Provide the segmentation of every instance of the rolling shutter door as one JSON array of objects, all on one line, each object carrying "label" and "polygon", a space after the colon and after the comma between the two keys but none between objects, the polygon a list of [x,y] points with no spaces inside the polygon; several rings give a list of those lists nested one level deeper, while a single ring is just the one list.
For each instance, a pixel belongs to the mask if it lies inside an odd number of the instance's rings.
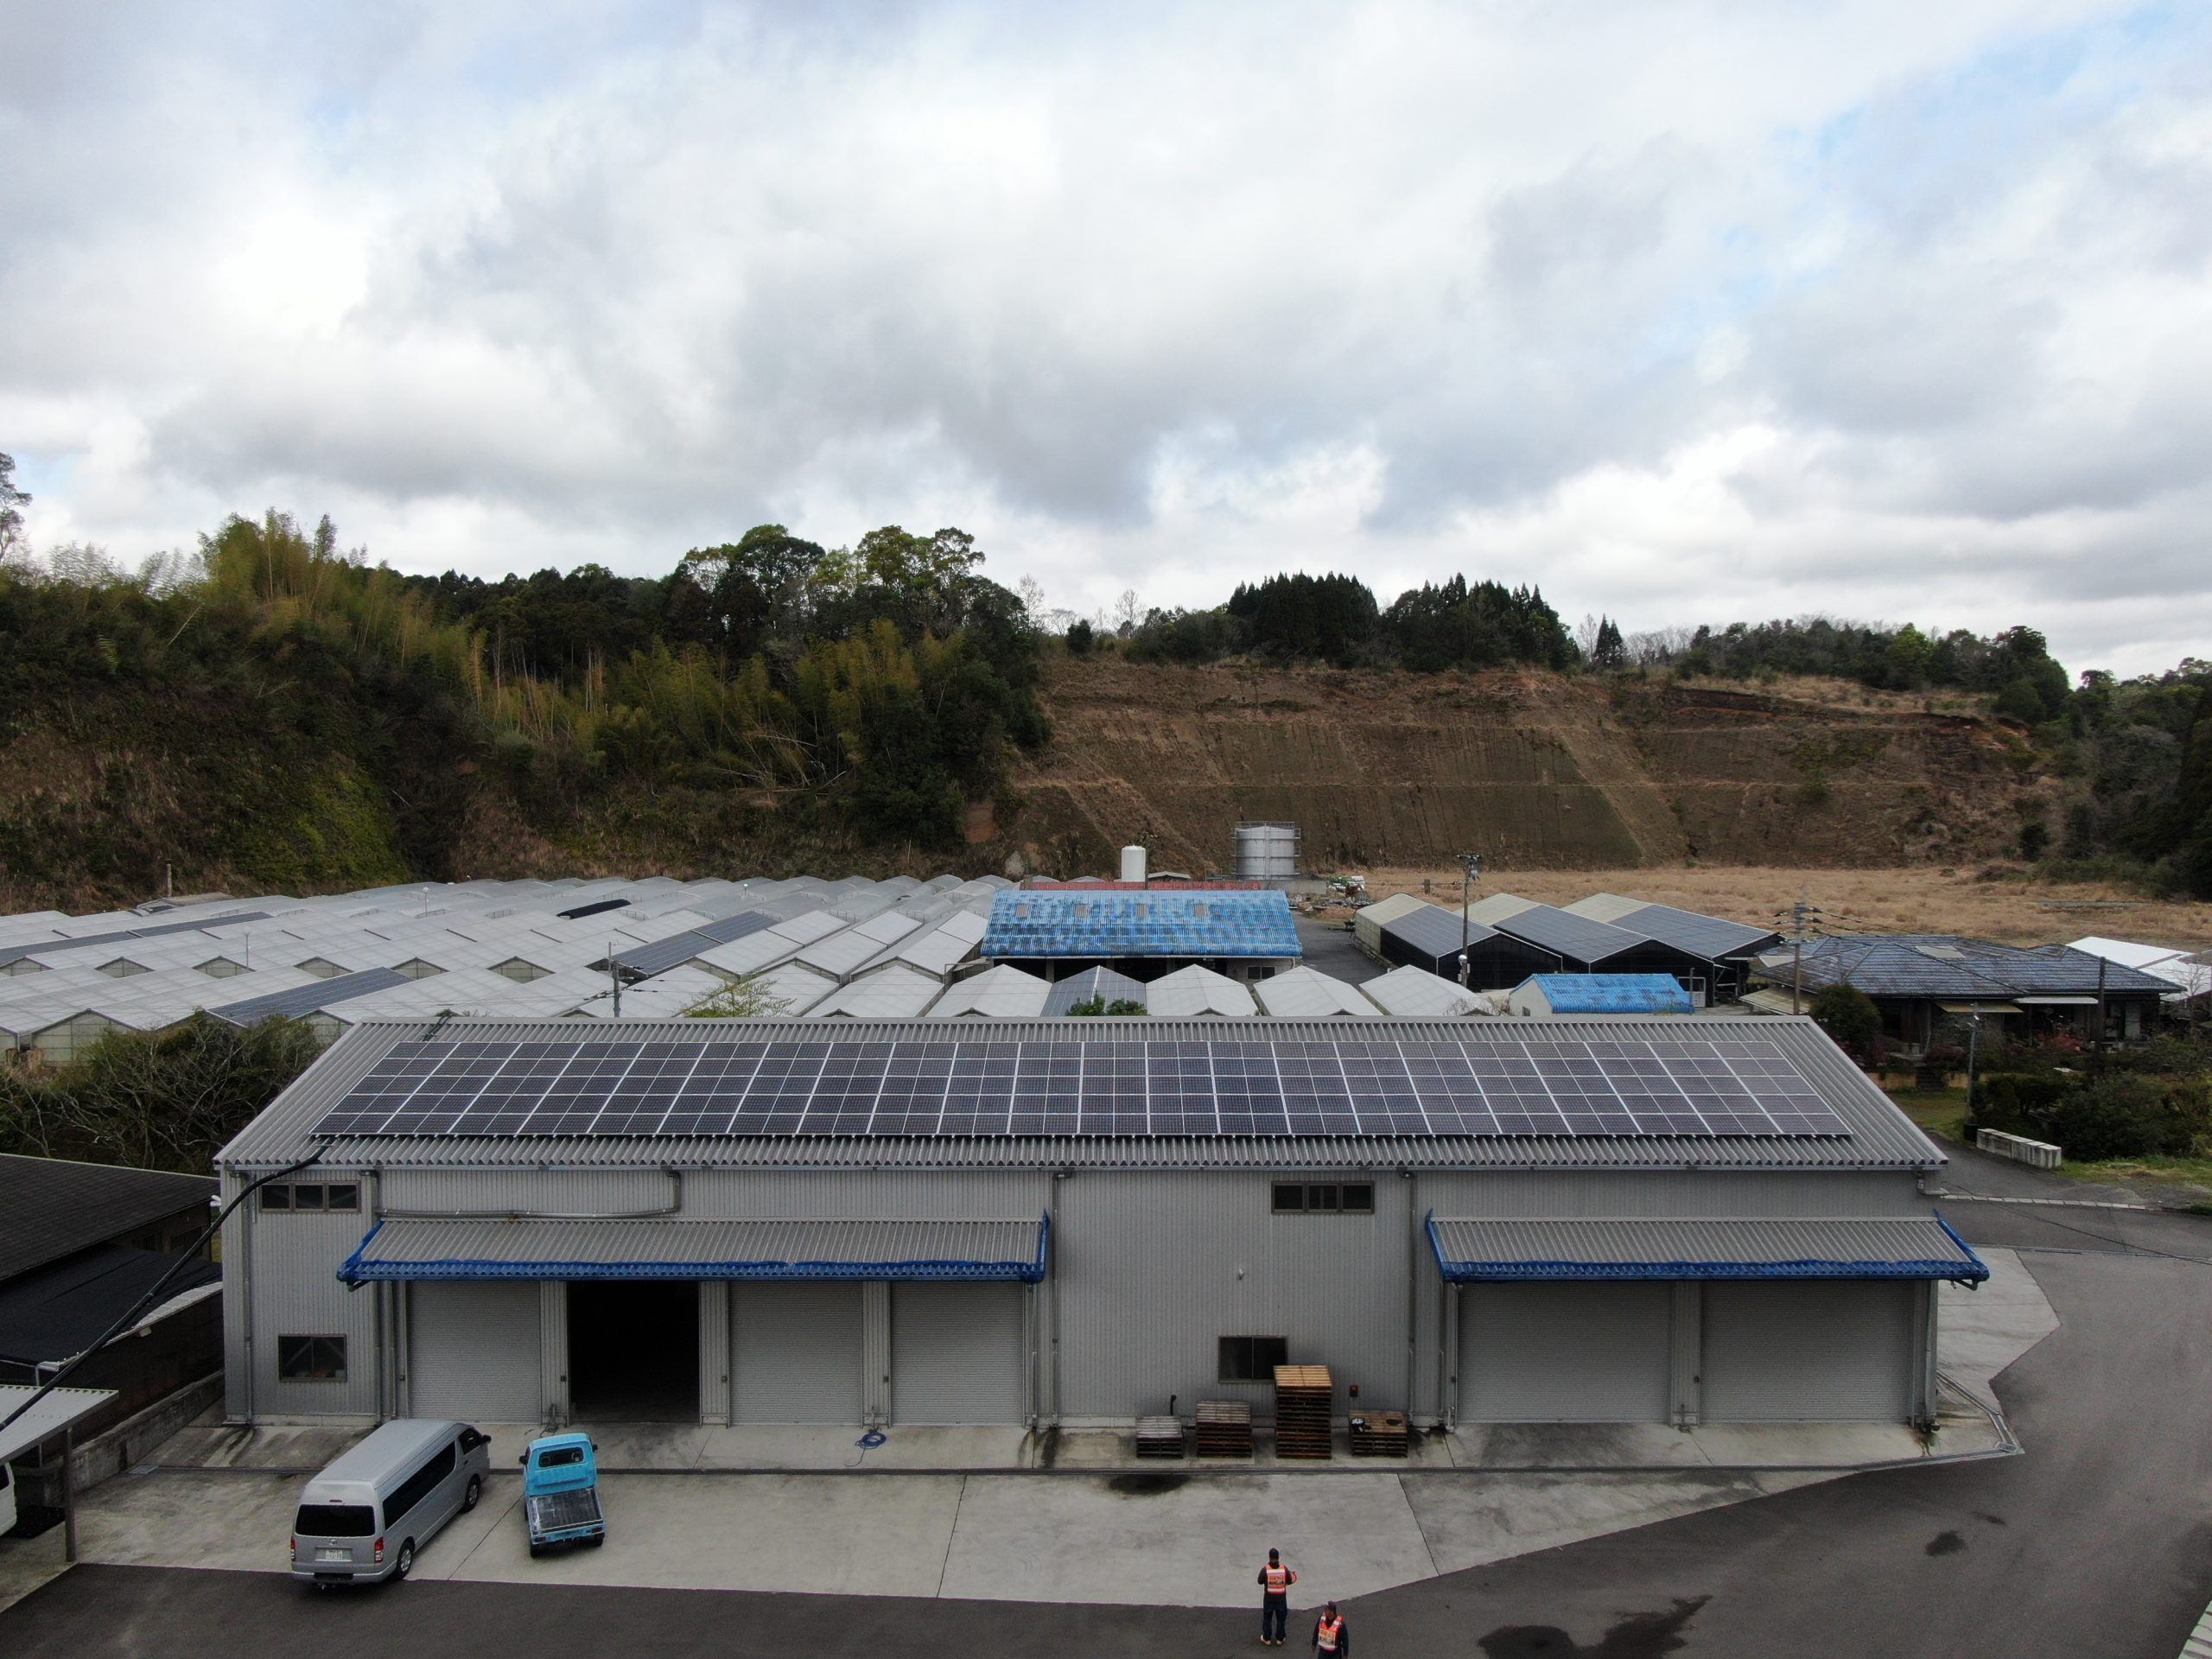
[{"label": "rolling shutter door", "polygon": [[739,1283],[734,1284],[733,1319],[735,1359],[733,1377],[732,1421],[745,1423],[859,1423],[862,1414],[862,1336],[861,1287],[855,1282]]},{"label": "rolling shutter door", "polygon": [[458,1419],[477,1422],[537,1422],[542,1416],[539,1283],[527,1281],[416,1281],[410,1287],[410,1412],[416,1417]]},{"label": "rolling shutter door", "polygon": [[1461,1313],[1461,1418],[1475,1421],[1669,1421],[1670,1294],[1664,1282],[1619,1284],[1477,1284],[1467,1287]]},{"label": "rolling shutter door", "polygon": [[1017,1424],[1024,1421],[1023,1287],[1004,1283],[900,1283],[893,1287],[892,1310],[892,1416],[894,1422],[918,1424]]},{"label": "rolling shutter door", "polygon": [[1787,1283],[1713,1283],[1704,1287],[1703,1418],[1708,1421],[1902,1421],[1909,1416],[1914,1355],[1914,1286],[1904,1281],[1848,1281]]}]

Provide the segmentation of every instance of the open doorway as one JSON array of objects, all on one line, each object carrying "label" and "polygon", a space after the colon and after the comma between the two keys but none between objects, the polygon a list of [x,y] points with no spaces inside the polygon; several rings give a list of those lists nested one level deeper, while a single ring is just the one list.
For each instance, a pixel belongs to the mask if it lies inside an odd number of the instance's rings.
[{"label": "open doorway", "polygon": [[699,1292],[693,1281],[570,1281],[568,1290],[570,1413],[576,1421],[696,1422],[699,1419],[698,1383]]}]

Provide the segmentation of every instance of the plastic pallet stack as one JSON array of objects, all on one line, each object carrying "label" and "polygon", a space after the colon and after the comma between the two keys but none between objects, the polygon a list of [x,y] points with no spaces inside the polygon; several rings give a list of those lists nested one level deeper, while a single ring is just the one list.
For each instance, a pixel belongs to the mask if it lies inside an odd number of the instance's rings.
[{"label": "plastic pallet stack", "polygon": [[1171,1415],[1142,1416],[1138,1420],[1135,1439],[1135,1455],[1141,1459],[1181,1459],[1185,1454],[1183,1427],[1179,1419]]},{"label": "plastic pallet stack", "polygon": [[1275,1397],[1275,1452],[1278,1458],[1325,1459],[1332,1457],[1331,1417],[1333,1386],[1328,1368],[1319,1365],[1278,1365],[1274,1370]]},{"label": "plastic pallet stack", "polygon": [[1251,1407],[1244,1402],[1201,1401],[1195,1407],[1195,1449],[1197,1456],[1250,1459],[1253,1454]]},{"label": "plastic pallet stack", "polygon": [[1349,1446],[1353,1456],[1407,1458],[1408,1451],[1408,1426],[1402,1412],[1368,1412],[1355,1414],[1350,1418]]}]

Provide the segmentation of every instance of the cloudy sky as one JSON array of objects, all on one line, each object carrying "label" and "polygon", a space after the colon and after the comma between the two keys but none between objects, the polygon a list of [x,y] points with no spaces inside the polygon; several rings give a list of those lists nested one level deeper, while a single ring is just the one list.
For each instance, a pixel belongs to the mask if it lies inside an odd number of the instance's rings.
[{"label": "cloudy sky", "polygon": [[526,3],[177,6],[0,0],[0,449],[16,455],[37,544],[85,539],[133,560],[266,505],[320,516],[397,568],[497,573],[590,560],[640,573],[769,518],[835,543],[884,522],[975,531],[1001,582],[1032,575],[1058,605],[1212,604],[1239,579],[1287,569],[1356,570],[1382,593],[1453,572],[1539,583],[1564,614],[1607,611],[1632,628],[1812,612],[1978,629],[2040,626],[2068,664],[2142,672],[2212,647],[2212,9],[2018,0],[1173,5]]}]

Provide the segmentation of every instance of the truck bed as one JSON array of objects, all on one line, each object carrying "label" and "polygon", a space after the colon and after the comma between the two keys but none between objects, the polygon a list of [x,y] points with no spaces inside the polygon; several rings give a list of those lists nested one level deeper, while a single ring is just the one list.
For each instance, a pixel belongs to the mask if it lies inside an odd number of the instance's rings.
[{"label": "truck bed", "polygon": [[527,1520],[533,1535],[542,1537],[600,1523],[601,1517],[595,1488],[581,1488],[525,1498]]}]

